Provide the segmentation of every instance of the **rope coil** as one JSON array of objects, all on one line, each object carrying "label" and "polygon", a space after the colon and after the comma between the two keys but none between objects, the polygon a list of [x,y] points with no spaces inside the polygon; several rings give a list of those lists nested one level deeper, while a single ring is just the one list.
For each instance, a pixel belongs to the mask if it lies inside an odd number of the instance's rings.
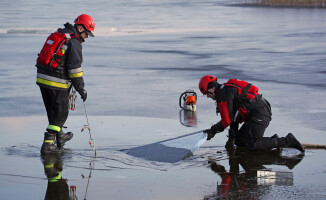
[{"label": "rope coil", "polygon": [[76,98],[77,96],[76,91],[71,85],[71,92],[69,94],[69,98],[68,96],[69,100],[69,109],[74,111],[75,110]]}]

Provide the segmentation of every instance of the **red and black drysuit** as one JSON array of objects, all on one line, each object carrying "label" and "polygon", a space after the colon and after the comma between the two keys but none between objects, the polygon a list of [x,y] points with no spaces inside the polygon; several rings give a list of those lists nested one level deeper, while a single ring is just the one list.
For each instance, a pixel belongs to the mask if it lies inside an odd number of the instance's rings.
[{"label": "red and black drysuit", "polygon": [[65,42],[68,47],[64,55],[62,62],[56,69],[49,66],[38,63],[36,64],[37,70],[37,79],[36,83],[40,86],[40,89],[42,94],[43,100],[47,113],[49,124],[47,128],[49,130],[60,132],[62,127],[66,121],[68,116],[69,106],[69,99],[68,101],[69,93],[69,81],[72,85],[78,92],[82,97],[85,101],[87,93],[84,89],[83,69],[82,71],[81,65],[83,61],[82,51],[82,47],[81,43],[85,40],[79,36],[77,28],[69,23],[66,23],[64,29],[58,29],[58,32],[73,36]]},{"label": "red and black drysuit", "polygon": [[[230,130],[229,139],[235,139],[235,144],[238,146],[245,146],[250,150],[265,150],[281,146],[285,146],[286,142],[285,138],[275,138],[263,137],[265,130],[268,126],[271,120],[271,116],[272,116],[270,104],[258,92],[258,88],[244,81],[235,79],[230,79],[228,82],[218,86],[215,92],[216,96],[217,110],[219,110],[221,117],[221,121],[211,127],[212,132],[221,132],[230,125]],[[239,123],[243,122],[244,123],[238,131]]]}]

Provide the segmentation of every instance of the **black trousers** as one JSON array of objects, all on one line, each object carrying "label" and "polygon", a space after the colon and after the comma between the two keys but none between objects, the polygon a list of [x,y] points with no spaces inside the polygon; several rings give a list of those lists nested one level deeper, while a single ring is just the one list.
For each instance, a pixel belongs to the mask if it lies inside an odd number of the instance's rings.
[{"label": "black trousers", "polygon": [[48,120],[50,125],[54,125],[59,127],[62,128],[62,127],[65,123],[67,119],[69,111],[69,91],[67,90],[57,90],[41,87],[40,88],[44,104],[46,109]]},{"label": "black trousers", "polygon": [[266,150],[278,147],[278,143],[276,138],[264,137],[264,133],[269,124],[271,120],[271,115],[272,115],[269,103],[265,99],[261,98],[255,104],[249,114],[249,118],[241,127],[237,132],[235,140],[235,144],[238,146],[245,146],[249,150]]}]

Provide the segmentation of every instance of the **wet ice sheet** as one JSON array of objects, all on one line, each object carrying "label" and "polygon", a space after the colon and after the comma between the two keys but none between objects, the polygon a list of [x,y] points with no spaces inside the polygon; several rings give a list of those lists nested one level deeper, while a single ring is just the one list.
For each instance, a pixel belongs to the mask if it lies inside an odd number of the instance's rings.
[{"label": "wet ice sheet", "polygon": [[[137,117],[89,116],[92,132],[96,145],[98,155],[95,159],[93,150],[88,145],[88,133],[80,132],[86,116],[71,116],[67,122],[68,129],[75,133],[73,140],[66,144],[66,152],[62,158],[56,160],[57,165],[63,164],[61,174],[69,186],[75,185],[77,189],[77,195],[79,199],[84,197],[89,180],[87,199],[105,199],[109,198],[118,200],[131,199],[201,199],[205,197],[218,198],[218,193],[215,189],[223,182],[219,171],[212,167],[212,163],[222,166],[228,174],[235,165],[229,166],[230,157],[233,164],[242,163],[241,155],[232,156],[232,152],[226,152],[223,146],[226,141],[225,134],[218,134],[211,140],[204,143],[200,148],[195,151],[193,156],[175,163],[162,162],[146,160],[125,154],[125,150],[161,141],[169,142],[171,138],[177,138],[191,132],[202,130],[204,126],[209,125],[199,123],[197,129],[182,126],[178,121],[165,119]],[[9,199],[21,199],[23,194],[27,199],[44,199],[47,188],[47,179],[44,173],[43,161],[39,153],[40,148],[43,138],[42,130],[46,122],[45,117],[0,118],[0,130],[1,144],[0,158],[6,162],[0,162],[0,192]],[[293,186],[282,188],[276,185],[265,188],[257,185],[257,180],[248,175],[252,175],[246,166],[239,165],[239,173],[233,173],[243,181],[256,184],[249,186],[246,194],[254,194],[265,198],[273,194],[276,199],[281,199],[291,193],[291,198],[304,197],[318,198],[324,197],[326,174],[324,169],[325,161],[326,151],[322,150],[307,150],[305,157],[297,157],[298,151],[294,149],[284,149],[281,155],[273,153],[267,156],[263,154],[244,156],[246,163],[258,163],[272,171],[293,173]],[[18,124],[24,124],[27,129],[19,128]],[[237,195],[237,191],[231,191],[230,195]],[[87,178],[91,172],[91,179]],[[246,174],[250,178],[244,178]]]},{"label": "wet ice sheet", "polygon": [[163,145],[171,147],[188,149],[189,150],[193,153],[202,145],[203,145],[207,138],[207,134],[202,131],[197,132],[193,133],[187,135],[181,136],[177,138],[169,139],[170,140],[159,142]]},{"label": "wet ice sheet", "polygon": [[173,163],[178,162],[190,156],[205,142],[207,138],[207,134],[201,131],[189,134],[163,141],[134,148],[125,151],[130,155],[149,160],[153,161],[166,162]]}]

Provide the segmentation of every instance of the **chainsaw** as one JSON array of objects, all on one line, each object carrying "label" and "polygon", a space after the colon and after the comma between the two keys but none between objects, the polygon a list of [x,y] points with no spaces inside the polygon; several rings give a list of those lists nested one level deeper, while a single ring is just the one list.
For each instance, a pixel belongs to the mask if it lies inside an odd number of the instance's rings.
[{"label": "chainsaw", "polygon": [[196,110],[196,106],[197,96],[196,92],[193,91],[195,90],[187,90],[181,94],[179,100],[179,104],[180,108],[185,109],[183,110],[191,111],[195,112]]}]

